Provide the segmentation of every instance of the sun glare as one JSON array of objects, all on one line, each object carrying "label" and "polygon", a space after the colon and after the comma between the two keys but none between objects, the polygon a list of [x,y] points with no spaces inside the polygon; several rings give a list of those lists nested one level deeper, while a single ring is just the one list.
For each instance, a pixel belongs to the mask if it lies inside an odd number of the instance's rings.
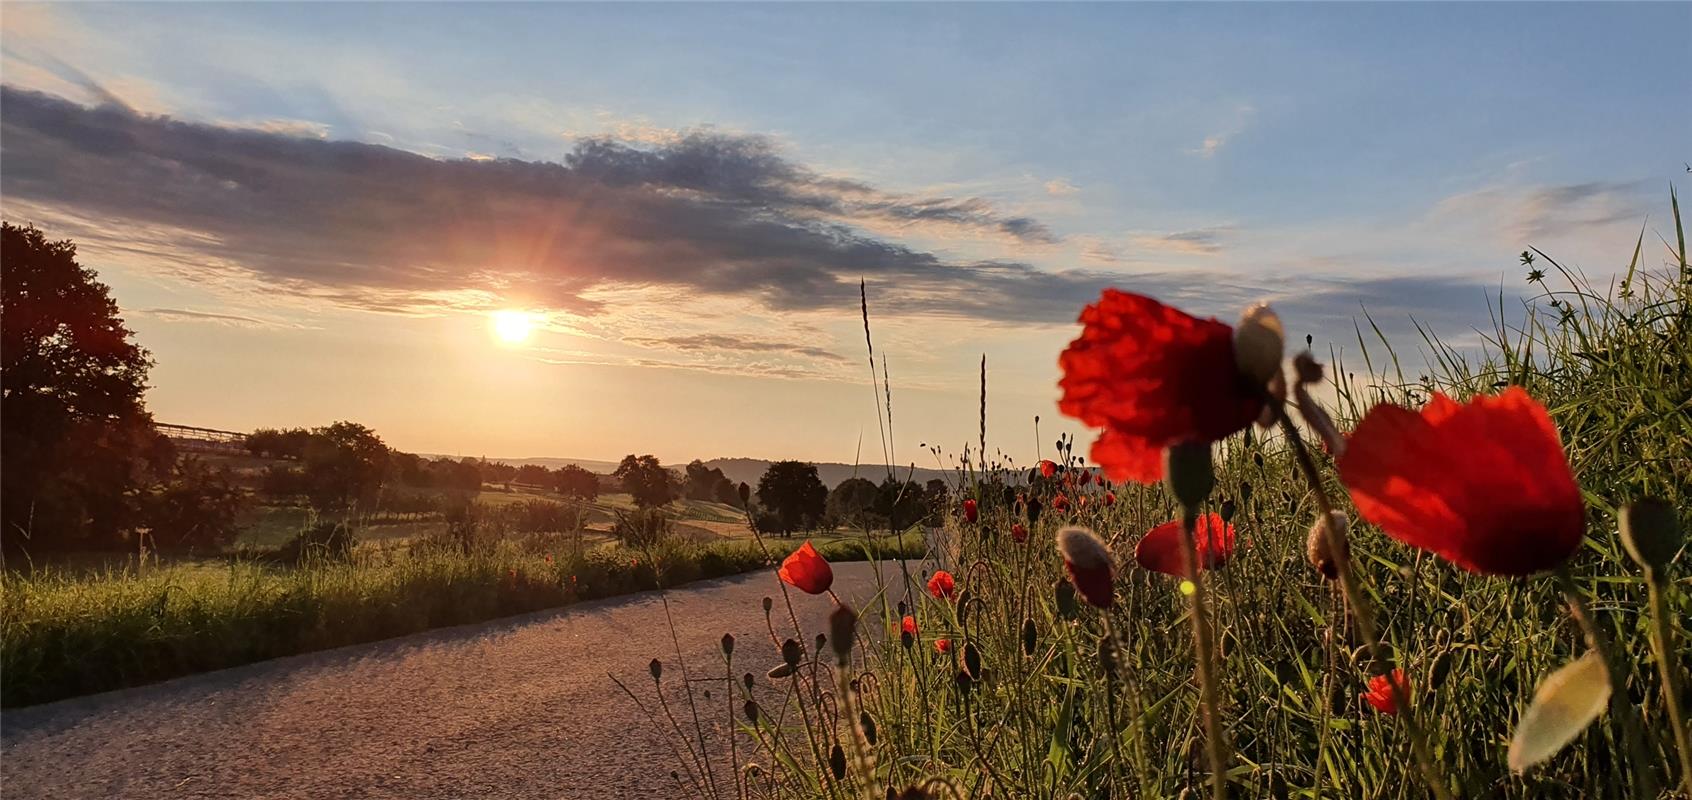
[{"label": "sun glare", "polygon": [[534,315],[528,312],[516,310],[503,310],[494,312],[491,316],[492,329],[496,337],[503,343],[514,345],[523,343],[531,337],[535,323]]}]

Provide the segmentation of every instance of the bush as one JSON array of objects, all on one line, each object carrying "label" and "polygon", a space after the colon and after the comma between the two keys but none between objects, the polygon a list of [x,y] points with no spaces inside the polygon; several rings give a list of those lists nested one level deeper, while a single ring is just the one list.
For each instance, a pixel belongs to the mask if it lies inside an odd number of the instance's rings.
[{"label": "bush", "polygon": [[344,563],[350,561],[358,540],[351,526],[343,522],[324,521],[307,528],[278,550],[276,557],[283,562],[301,565],[329,562]]},{"label": "bush", "polygon": [[616,510],[616,517],[610,533],[624,545],[633,548],[645,548],[671,537],[674,529],[672,520],[661,510],[654,508],[638,508],[632,511]]}]

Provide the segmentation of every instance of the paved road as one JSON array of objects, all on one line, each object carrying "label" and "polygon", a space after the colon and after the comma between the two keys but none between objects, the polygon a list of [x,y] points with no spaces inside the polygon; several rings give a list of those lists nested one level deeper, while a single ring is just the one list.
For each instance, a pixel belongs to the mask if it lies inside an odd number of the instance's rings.
[{"label": "paved road", "polygon": [[[647,664],[655,655],[663,660],[667,685],[680,677],[660,595],[644,593],[472,626],[460,627],[183,678],[155,685],[6,712],[0,716],[0,792],[7,798],[561,798],[565,800],[686,797],[668,776],[676,761],[670,744],[606,675],[617,675],[648,703],[654,697]],[[737,635],[736,672],[762,672],[780,661],[764,627],[761,598],[779,594],[771,572],[698,583],[668,593],[669,604],[690,668],[723,675],[717,642],[725,631]],[[836,564],[836,591],[849,602],[863,602],[874,593],[875,576],[868,564]],[[812,634],[825,630],[830,600],[793,593],[801,624]],[[714,685],[708,725],[722,729],[727,712],[719,681]],[[887,565],[883,573],[897,582],[897,565]]]}]

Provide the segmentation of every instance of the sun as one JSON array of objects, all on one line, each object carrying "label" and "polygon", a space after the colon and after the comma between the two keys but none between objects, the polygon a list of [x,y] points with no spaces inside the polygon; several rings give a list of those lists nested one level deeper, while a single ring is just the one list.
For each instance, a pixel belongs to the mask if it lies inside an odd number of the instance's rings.
[{"label": "sun", "polygon": [[512,345],[521,344],[530,338],[536,323],[535,315],[529,312],[517,310],[501,310],[491,313],[491,326],[495,335],[501,342]]}]

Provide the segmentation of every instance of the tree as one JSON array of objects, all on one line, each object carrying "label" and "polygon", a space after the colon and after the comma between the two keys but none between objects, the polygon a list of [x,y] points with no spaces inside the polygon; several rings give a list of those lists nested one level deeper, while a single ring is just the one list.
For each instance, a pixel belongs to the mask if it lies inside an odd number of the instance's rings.
[{"label": "tree", "polygon": [[612,476],[621,480],[624,490],[632,496],[637,506],[644,508],[656,507],[668,504],[674,498],[671,472],[662,466],[653,455],[636,456],[629,453],[620,463]]},{"label": "tree", "polygon": [[0,536],[8,549],[116,546],[139,521],[142,488],[167,471],[175,455],[167,440],[155,432],[142,400],[150,360],[147,352],[134,343],[106,286],[77,262],[75,245],[69,241],[49,242],[37,228],[0,223],[0,424]]},{"label": "tree", "polygon": [[277,459],[299,460],[304,457],[304,452],[312,437],[312,432],[302,428],[278,429],[270,428],[260,428],[246,436],[245,447],[256,456]]},{"label": "tree", "polygon": [[923,520],[928,514],[928,498],[924,487],[912,481],[900,481],[890,476],[879,486],[876,510],[891,531],[902,531]]},{"label": "tree", "polygon": [[146,504],[146,522],[149,528],[148,539],[155,548],[170,549],[193,547],[219,549],[233,541],[238,530],[237,519],[246,502],[246,495],[235,485],[228,468],[214,470],[197,459],[184,459],[177,467],[174,475],[151,494]]},{"label": "tree", "polygon": [[304,471],[308,494],[313,506],[321,510],[339,510],[354,507],[368,508],[373,505],[388,474],[390,458],[388,448],[371,428],[355,423],[342,421],[314,431],[311,443],[306,449]]},{"label": "tree", "polygon": [[878,519],[877,508],[880,492],[873,482],[860,477],[853,477],[842,482],[829,493],[826,503],[827,515],[841,525],[854,528],[868,528],[876,526]]},{"label": "tree", "polygon": [[787,535],[796,530],[814,527],[825,514],[828,490],[821,482],[814,464],[790,460],[772,463],[760,479],[757,494],[760,503],[775,514],[777,532]]},{"label": "tree", "polygon": [[599,486],[599,475],[574,464],[570,464],[556,470],[552,477],[552,484],[555,491],[564,495],[585,500],[592,500],[597,497]]},{"label": "tree", "polygon": [[544,487],[549,481],[551,473],[546,467],[536,464],[525,464],[518,467],[514,476],[514,481],[523,484]]}]

